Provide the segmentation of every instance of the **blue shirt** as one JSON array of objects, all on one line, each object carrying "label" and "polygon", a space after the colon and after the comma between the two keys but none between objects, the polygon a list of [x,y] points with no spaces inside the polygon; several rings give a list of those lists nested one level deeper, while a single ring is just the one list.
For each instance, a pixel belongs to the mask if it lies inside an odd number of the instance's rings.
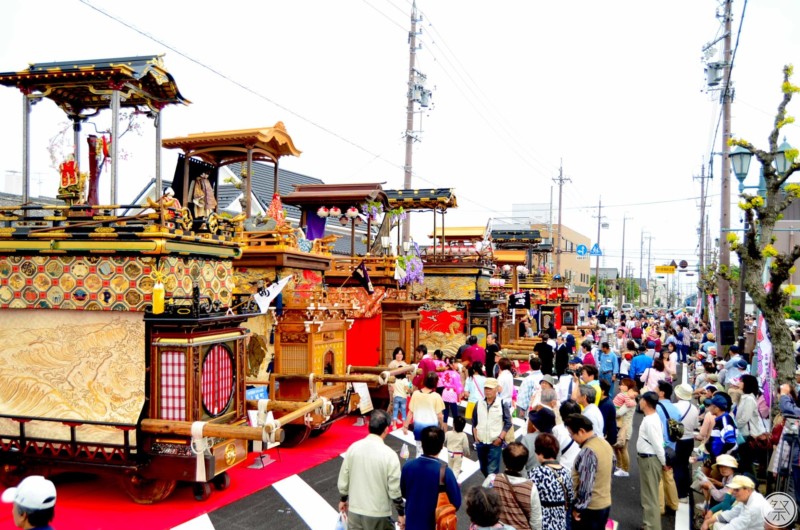
[{"label": "blue shirt", "polygon": [[445,488],[449,499],[458,511],[461,504],[461,492],[453,471],[437,458],[423,455],[406,463],[402,469],[400,485],[402,494],[406,501],[406,528],[424,530],[436,530],[435,513],[438,497],[440,467],[445,466]]},{"label": "blue shirt", "polygon": [[656,407],[662,425],[664,437],[665,445],[666,446],[676,450],[676,442],[670,441],[668,434],[667,419],[663,412],[665,408],[670,418],[681,422],[681,414],[671,401],[665,399],[661,399]]},{"label": "blue shirt", "polygon": [[633,358],[630,365],[629,372],[630,377],[636,381],[638,381],[640,375],[643,374],[646,369],[651,367],[653,363],[653,359],[645,354],[640,354]]},{"label": "blue shirt", "polygon": [[599,372],[601,373],[612,372],[613,375],[617,375],[619,372],[619,362],[618,358],[614,353],[609,351],[608,353],[601,353],[599,359]]}]

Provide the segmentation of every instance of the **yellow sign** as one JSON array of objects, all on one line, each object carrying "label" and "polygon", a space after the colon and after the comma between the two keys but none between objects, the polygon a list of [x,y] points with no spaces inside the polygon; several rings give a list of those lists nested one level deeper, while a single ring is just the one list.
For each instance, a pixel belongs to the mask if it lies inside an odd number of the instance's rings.
[{"label": "yellow sign", "polygon": [[658,274],[674,274],[676,270],[676,266],[667,265],[665,266],[656,266],[655,269],[655,273]]}]

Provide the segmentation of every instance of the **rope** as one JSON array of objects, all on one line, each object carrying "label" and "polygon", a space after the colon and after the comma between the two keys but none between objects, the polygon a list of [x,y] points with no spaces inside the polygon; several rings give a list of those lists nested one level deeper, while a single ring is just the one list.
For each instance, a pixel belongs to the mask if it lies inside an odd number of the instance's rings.
[{"label": "rope", "polygon": [[267,418],[267,411],[269,399],[259,399],[257,403],[258,410],[257,419],[257,426],[262,426],[266,424]]},{"label": "rope", "polygon": [[191,443],[191,450],[196,456],[196,480],[200,482],[207,482],[205,463],[205,454],[208,449],[208,445],[207,441],[203,436],[203,430],[206,422],[196,421],[191,424],[191,434],[192,438]]},{"label": "rope", "polygon": [[387,384],[390,377],[389,371],[385,371],[378,374],[377,379],[378,384],[382,386]]}]

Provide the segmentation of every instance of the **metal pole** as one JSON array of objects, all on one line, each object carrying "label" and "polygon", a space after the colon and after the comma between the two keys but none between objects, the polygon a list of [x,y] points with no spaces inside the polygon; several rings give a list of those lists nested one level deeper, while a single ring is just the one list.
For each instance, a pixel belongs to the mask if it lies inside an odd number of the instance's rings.
[{"label": "metal pole", "polygon": [[[596,256],[595,279],[595,292],[598,300],[600,296],[599,283],[599,273],[600,255]],[[599,199],[598,206],[598,215],[597,238],[597,245],[600,249],[600,241],[601,221],[602,217],[601,212],[602,208],[601,203],[601,199]]]},{"label": "metal pole", "polygon": [[[74,158],[76,175],[80,178],[80,158],[80,131],[81,133],[80,116],[70,116],[73,122],[73,132],[74,152],[73,154]],[[92,156],[92,153],[89,153],[89,156]]]},{"label": "metal pole", "polygon": [[22,182],[22,200],[23,204],[27,204],[30,200],[30,115],[31,107],[30,100],[27,94],[23,92],[23,139]]},{"label": "metal pole", "polygon": [[[408,190],[412,189],[413,146],[414,110],[413,87],[415,79],[416,29],[417,18],[416,3],[412,3],[411,18],[411,30],[409,33],[409,61],[406,129],[405,163],[404,168],[404,189]],[[403,225],[403,237],[404,241],[410,241],[410,210]]]},{"label": "metal pole", "polygon": [[561,263],[562,241],[561,242],[562,224],[562,194],[564,182],[571,180],[563,177],[563,166],[560,166],[559,171],[559,177],[552,180],[559,183],[559,188],[558,222],[557,243],[555,246],[556,260],[556,266],[555,273],[560,276],[561,273],[560,265]]},{"label": "metal pole", "polygon": [[653,300],[650,300],[649,291],[651,279],[651,261],[652,253],[651,255],[652,246],[652,242],[653,236],[649,234],[648,239],[649,243],[648,248],[648,265],[647,278],[648,300],[648,305],[653,307],[655,296],[655,291],[654,289]]},{"label": "metal pole", "polygon": [[[731,10],[732,0],[725,0],[724,13],[724,58],[723,83],[721,95],[722,111],[722,164],[721,185],[720,244],[720,268],[730,269],[730,245],[727,239],[727,233],[730,226],[730,162],[728,141],[731,136],[731,102],[730,65],[732,56],[731,43],[732,14]],[[720,329],[719,321],[728,320],[730,313],[730,284],[722,275],[718,275],[717,329]]]},{"label": "metal pole", "polygon": [[161,145],[162,139],[161,110],[154,113],[156,139],[155,144],[155,180],[156,192],[155,196],[157,200],[163,193],[163,185],[161,172],[162,158],[162,149]]},{"label": "metal pole", "polygon": [[111,180],[110,191],[111,205],[117,205],[117,192],[119,139],[119,124],[120,102],[120,90],[114,89],[111,96],[112,126]]},{"label": "metal pole", "polygon": [[[253,175],[252,166],[253,161],[252,156],[252,147],[248,146],[247,153],[247,158],[246,162],[247,166],[247,178],[245,184],[245,214],[248,219],[251,217],[252,205],[251,207],[252,173]],[[273,196],[277,192],[277,188],[273,187]]]},{"label": "metal pole", "polygon": [[640,277],[638,282],[640,289],[639,299],[638,304],[641,309],[642,303],[642,298],[641,279],[644,279],[643,268],[644,233],[641,229],[640,244],[640,262],[639,273]]},{"label": "metal pole", "polygon": [[618,286],[618,305],[620,312],[622,307],[623,299],[623,287],[626,274],[624,258],[625,256],[625,236],[627,215],[626,217],[624,214],[623,219],[622,246],[622,254],[620,272],[622,276],[622,280]]},{"label": "metal pole", "polygon": [[[551,185],[550,194],[550,204],[548,222],[548,236],[551,240],[551,246],[554,241],[552,230],[553,204],[553,188]],[[553,269],[553,254],[552,252],[548,254],[548,273],[552,275]]]}]

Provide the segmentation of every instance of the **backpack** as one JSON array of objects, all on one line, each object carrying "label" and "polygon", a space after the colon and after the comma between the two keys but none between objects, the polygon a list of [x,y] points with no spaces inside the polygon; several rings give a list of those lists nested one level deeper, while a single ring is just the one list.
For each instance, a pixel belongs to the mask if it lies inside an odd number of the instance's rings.
[{"label": "backpack", "polygon": [[667,420],[667,431],[668,437],[670,442],[676,442],[682,438],[685,432],[683,424],[679,421],[671,418],[663,404],[659,403],[658,404],[662,409]]},{"label": "backpack", "polygon": [[[436,530],[457,530],[457,511],[455,507],[450,501],[446,491],[440,491],[438,495],[437,505],[435,511]],[[444,463],[440,469],[439,484],[440,490],[444,490],[445,480],[445,472],[448,466]]]}]

